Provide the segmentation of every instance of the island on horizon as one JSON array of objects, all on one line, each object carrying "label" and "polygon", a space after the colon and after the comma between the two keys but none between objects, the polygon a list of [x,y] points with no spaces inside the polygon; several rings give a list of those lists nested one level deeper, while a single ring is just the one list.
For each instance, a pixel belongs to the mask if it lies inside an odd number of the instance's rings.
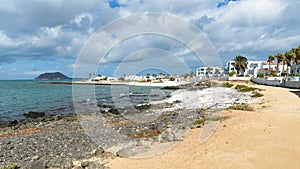
[{"label": "island on horizon", "polygon": [[59,72],[52,72],[54,73],[48,72],[50,73],[45,73],[41,74],[33,80],[70,80],[73,78],[70,78],[63,74]]}]

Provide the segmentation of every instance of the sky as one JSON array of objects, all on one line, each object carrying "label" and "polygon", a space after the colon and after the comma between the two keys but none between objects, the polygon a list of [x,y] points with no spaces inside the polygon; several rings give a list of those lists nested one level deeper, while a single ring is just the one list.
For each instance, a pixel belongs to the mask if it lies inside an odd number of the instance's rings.
[{"label": "sky", "polygon": [[[207,51],[214,53],[212,57],[217,56],[222,64],[238,55],[246,56],[250,60],[266,60],[268,55],[283,52],[300,45],[300,1],[296,0],[192,0],[185,1],[179,0],[91,0],[87,1],[77,0],[53,0],[49,1],[33,0],[1,0],[0,5],[0,79],[32,79],[44,72],[61,72],[70,77],[88,77],[88,72],[112,76],[124,73],[137,74],[148,68],[158,69],[171,74],[179,74],[190,70],[194,71],[197,67],[210,64],[204,58],[210,56]],[[154,20],[142,14],[153,13],[161,13],[162,17],[158,17]],[[158,27],[163,34],[157,33]],[[131,17],[135,15],[142,15],[142,17]],[[88,55],[98,55],[97,57],[89,57]],[[197,56],[197,52],[199,50],[201,56]],[[148,34],[147,31],[157,30]],[[199,41],[194,41],[197,36]],[[210,50],[214,49],[215,53]]]}]

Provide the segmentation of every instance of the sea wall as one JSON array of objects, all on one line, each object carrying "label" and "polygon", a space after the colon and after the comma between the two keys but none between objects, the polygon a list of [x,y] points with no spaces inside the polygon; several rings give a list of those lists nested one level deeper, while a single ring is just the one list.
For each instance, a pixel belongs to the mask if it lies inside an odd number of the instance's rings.
[{"label": "sea wall", "polygon": [[297,81],[286,81],[284,86],[286,87],[293,88],[299,88],[300,90],[300,81],[296,82]]},{"label": "sea wall", "polygon": [[287,80],[282,78],[282,77],[263,78],[257,78],[253,77],[252,79],[251,77],[251,81],[255,83],[260,84],[272,86],[277,86],[291,88],[300,88],[300,81],[287,81]]}]

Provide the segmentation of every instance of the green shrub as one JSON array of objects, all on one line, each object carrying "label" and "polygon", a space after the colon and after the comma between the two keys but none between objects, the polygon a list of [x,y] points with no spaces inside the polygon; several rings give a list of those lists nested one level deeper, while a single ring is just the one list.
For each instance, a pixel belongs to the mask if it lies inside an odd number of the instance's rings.
[{"label": "green shrub", "polygon": [[248,87],[245,85],[238,85],[234,88],[238,90]]},{"label": "green shrub", "polygon": [[272,72],[271,73],[267,74],[272,77],[272,76],[276,76],[276,73]]},{"label": "green shrub", "polygon": [[257,92],[252,95],[250,96],[253,98],[262,97],[264,95],[262,94]]},{"label": "green shrub", "polygon": [[227,82],[223,84],[224,87],[229,88],[233,87],[234,85],[230,83]]},{"label": "green shrub", "polygon": [[249,111],[253,111],[253,108],[251,107],[247,104],[236,104],[232,106],[230,106],[226,109],[231,110],[238,110]]},{"label": "green shrub", "polygon": [[258,89],[256,88],[251,87],[248,87],[238,90],[240,92],[250,92]]},{"label": "green shrub", "polygon": [[238,85],[234,88],[240,92],[250,92],[255,90],[259,90],[259,89],[251,87],[249,87],[245,85]]},{"label": "green shrub", "polygon": [[231,71],[229,74],[230,78],[231,77],[237,73],[235,71]]},{"label": "green shrub", "polygon": [[194,125],[200,125],[204,123],[205,123],[206,119],[203,117],[199,117],[194,123]]},{"label": "green shrub", "polygon": [[262,73],[258,73],[257,77],[262,78],[264,78],[264,74]]}]

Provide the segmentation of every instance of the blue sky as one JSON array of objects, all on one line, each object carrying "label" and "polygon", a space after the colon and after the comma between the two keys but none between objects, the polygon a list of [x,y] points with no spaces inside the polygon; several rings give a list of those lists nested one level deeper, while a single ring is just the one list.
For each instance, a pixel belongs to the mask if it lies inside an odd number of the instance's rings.
[{"label": "blue sky", "polygon": [[[269,54],[275,54],[300,45],[300,13],[299,9],[300,4],[298,0],[210,0],[191,0],[187,1],[177,0],[105,0],[101,1],[97,0],[84,1],[80,0],[55,0],[51,1],[31,0],[1,0],[0,5],[0,79],[32,79],[41,73],[59,71],[72,77],[77,60],[81,50],[92,35],[98,30],[117,19],[143,12],[160,12],[175,15],[194,25],[204,33],[216,50],[223,63],[239,54],[246,56],[250,60],[265,60]],[[197,61],[191,52],[186,52],[186,47],[172,39],[163,38],[159,36],[140,35],[123,41],[108,52],[108,55],[95,72],[112,76],[125,57],[146,48],[157,48],[169,52],[186,64],[190,71],[201,65],[201,61]],[[187,69],[180,69],[176,72],[172,67],[177,67],[175,62],[166,62],[172,73],[179,73]],[[159,57],[152,53],[153,61],[145,56],[147,61],[154,62]],[[131,61],[129,65],[141,64],[141,59],[137,62]],[[173,29],[177,27],[174,23],[168,28]],[[117,33],[110,38],[118,38]],[[141,58],[143,56],[134,56]],[[94,64],[98,64],[97,60]]]}]

